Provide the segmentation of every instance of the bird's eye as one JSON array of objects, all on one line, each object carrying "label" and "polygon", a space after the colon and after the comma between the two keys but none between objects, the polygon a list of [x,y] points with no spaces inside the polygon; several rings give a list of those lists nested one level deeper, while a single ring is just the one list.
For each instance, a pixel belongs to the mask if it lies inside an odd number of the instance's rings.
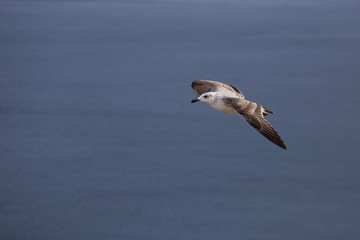
[{"label": "bird's eye", "polygon": [[204,98],[207,98],[209,96],[205,95]]}]

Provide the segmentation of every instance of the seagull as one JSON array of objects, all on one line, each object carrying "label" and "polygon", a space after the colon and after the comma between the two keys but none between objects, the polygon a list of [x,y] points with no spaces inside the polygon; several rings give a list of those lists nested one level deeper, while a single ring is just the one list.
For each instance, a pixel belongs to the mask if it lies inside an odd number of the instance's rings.
[{"label": "seagull", "polygon": [[[235,87],[229,84],[208,80],[194,80],[191,86],[198,97],[198,98],[192,100],[191,103],[200,102],[207,103],[209,106],[218,111],[229,114],[240,115],[261,134],[276,145],[286,150],[287,148],[280,136],[271,125],[264,117],[264,116],[275,113],[260,104],[246,100],[243,94]],[[214,89],[214,91],[210,90]]]}]

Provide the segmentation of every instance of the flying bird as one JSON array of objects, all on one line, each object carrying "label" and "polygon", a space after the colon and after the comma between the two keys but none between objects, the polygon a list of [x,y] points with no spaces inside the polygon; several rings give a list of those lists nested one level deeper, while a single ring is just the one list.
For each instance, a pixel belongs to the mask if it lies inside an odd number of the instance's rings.
[{"label": "flying bird", "polygon": [[190,103],[201,102],[207,103],[209,106],[218,111],[229,114],[240,115],[252,126],[260,133],[269,140],[278,146],[286,150],[287,148],[280,136],[271,125],[264,117],[264,116],[275,113],[260,104],[246,100],[243,94],[235,87],[229,84],[208,80],[194,80],[191,85],[198,98],[192,100]]}]

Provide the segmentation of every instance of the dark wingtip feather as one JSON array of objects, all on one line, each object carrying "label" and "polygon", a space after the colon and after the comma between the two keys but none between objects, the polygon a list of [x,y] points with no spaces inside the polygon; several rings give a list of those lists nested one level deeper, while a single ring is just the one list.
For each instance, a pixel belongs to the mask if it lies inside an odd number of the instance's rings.
[{"label": "dark wingtip feather", "polygon": [[277,145],[279,146],[285,150],[287,149],[287,147],[283,142],[281,145]]}]

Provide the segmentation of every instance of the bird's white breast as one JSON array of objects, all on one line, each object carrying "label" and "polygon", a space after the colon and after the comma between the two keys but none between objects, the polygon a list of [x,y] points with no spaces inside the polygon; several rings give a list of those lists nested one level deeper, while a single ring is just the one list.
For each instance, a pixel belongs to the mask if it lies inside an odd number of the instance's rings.
[{"label": "bird's white breast", "polygon": [[218,100],[207,104],[211,107],[216,110],[224,113],[237,115],[239,114],[234,108],[229,105],[225,104],[222,100]]}]

